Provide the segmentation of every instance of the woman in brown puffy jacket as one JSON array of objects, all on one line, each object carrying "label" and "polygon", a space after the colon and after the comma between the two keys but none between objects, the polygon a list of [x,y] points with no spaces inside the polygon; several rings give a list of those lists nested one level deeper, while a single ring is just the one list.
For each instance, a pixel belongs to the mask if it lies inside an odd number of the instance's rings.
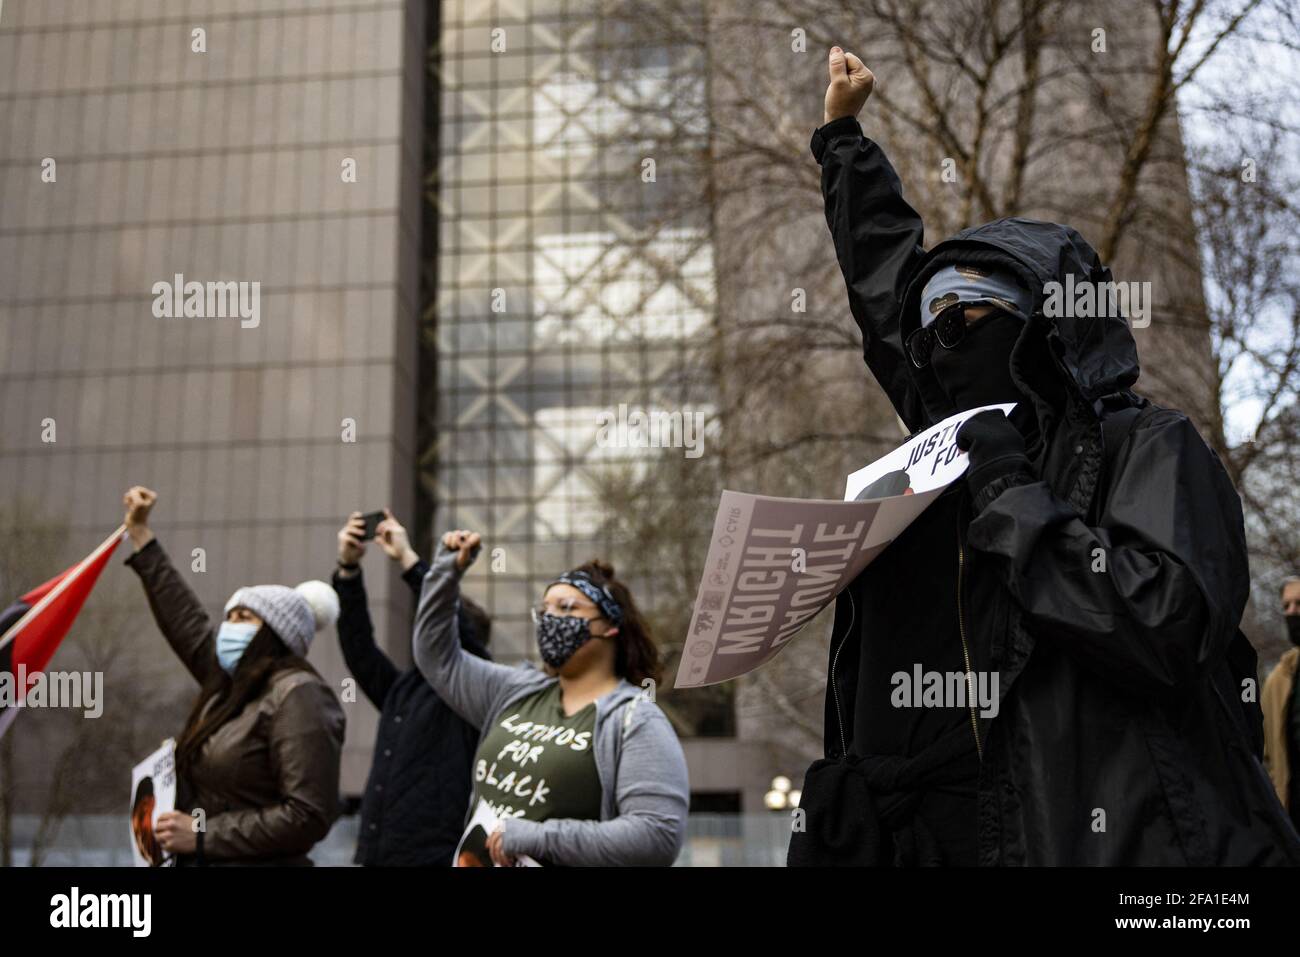
[{"label": "woman in brown puffy jacket", "polygon": [[177,810],[159,816],[155,833],[164,850],[177,856],[178,865],[237,864],[311,865],[307,852],[328,833],[338,814],[338,779],[345,718],[335,694],[305,659],[313,634],[336,620],[339,606],[333,589],[322,582],[309,582],[294,589],[272,584],[238,589],[227,603],[225,621],[215,628],[194,592],[172,564],[146,524],[156,493],[137,486],[125,493],[126,525],[136,551],[126,562],[141,577],[152,612],[163,635],[202,688],[176,746]]}]

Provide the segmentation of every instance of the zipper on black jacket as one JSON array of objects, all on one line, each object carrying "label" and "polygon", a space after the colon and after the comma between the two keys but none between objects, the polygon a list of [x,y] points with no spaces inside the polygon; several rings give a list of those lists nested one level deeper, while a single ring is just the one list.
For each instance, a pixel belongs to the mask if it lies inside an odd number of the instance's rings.
[{"label": "zipper on black jacket", "polygon": [[835,671],[840,651],[851,636],[856,616],[856,610],[850,589],[845,590],[845,594],[849,601],[851,611],[849,623],[844,635],[836,649],[832,657],[830,669],[830,685],[834,703],[841,743],[840,760],[847,760],[847,746],[837,685],[835,678]]},{"label": "zipper on black jacket", "polygon": [[972,728],[978,757],[982,764],[982,746],[980,740],[974,692],[974,676],[971,665],[971,659],[965,631],[963,601],[964,567],[964,545],[961,532],[962,508],[958,507],[958,564],[957,587],[957,611],[960,637],[964,661],[968,703]]}]

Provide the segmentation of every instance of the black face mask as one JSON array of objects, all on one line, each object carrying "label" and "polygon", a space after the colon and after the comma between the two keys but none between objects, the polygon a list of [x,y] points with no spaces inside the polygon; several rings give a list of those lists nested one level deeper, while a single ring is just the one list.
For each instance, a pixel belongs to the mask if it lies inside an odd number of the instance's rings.
[{"label": "black face mask", "polygon": [[1010,367],[1011,353],[1024,327],[1024,322],[1016,316],[1003,312],[998,312],[984,318],[968,329],[961,341],[952,350],[936,345],[931,355],[930,365],[941,389],[958,412],[981,406],[1014,402],[1018,404],[1009,417],[1029,442],[1037,433],[1037,417],[1031,401],[1019,390],[1011,378]]},{"label": "black face mask", "polygon": [[1284,618],[1286,624],[1288,636],[1291,642],[1295,645],[1300,646],[1300,615],[1289,615]]},{"label": "black face mask", "polygon": [[588,620],[577,616],[554,616],[546,614],[539,616],[536,625],[536,634],[539,650],[545,663],[556,669],[562,668],[573,655],[593,637]]}]

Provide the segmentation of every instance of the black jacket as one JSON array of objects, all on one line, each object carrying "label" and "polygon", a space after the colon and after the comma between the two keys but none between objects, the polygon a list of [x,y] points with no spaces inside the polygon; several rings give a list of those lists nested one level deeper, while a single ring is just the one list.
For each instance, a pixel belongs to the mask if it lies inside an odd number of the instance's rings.
[{"label": "black jacket", "polygon": [[[1261,764],[1262,732],[1258,704],[1243,701],[1243,681],[1256,679],[1255,653],[1237,627],[1250,589],[1241,502],[1216,456],[1181,412],[1158,408],[1130,392],[1139,375],[1136,345],[1124,318],[1049,318],[1043,314],[1044,284],[1073,273],[1077,282],[1112,278],[1087,242],[1069,226],[1010,218],[965,230],[925,254],[921,219],[902,197],[898,175],[853,119],[833,121],[814,134],[827,218],[871,372],[912,431],[959,411],[950,407],[930,369],[915,370],[902,354],[902,341],[918,326],[920,291],[934,269],[958,259],[1012,270],[1038,293],[1010,364],[1020,390],[1033,399],[1044,443],[1034,465],[1038,480],[1000,479],[971,504],[973,518],[963,530],[930,523],[932,560],[970,562],[963,611],[984,666],[999,673],[999,713],[978,721],[978,862],[984,865],[1238,865],[1300,862],[1300,846]],[[939,605],[957,604],[930,590],[927,569],[886,561],[911,528],[840,596],[826,711],[826,760],[814,764],[800,805],[808,808],[807,832],[791,841],[791,863],[890,862],[873,852],[904,815],[916,780],[933,781],[941,761],[919,770],[855,750],[855,699],[862,636],[908,627]],[[954,766],[975,743],[969,727],[945,760]],[[894,616],[887,623],[872,609],[887,599]],[[878,813],[852,816],[865,798]]]},{"label": "black jacket", "polygon": [[[415,667],[401,672],[376,645],[362,577],[342,578],[336,573],[332,582],[340,598],[339,636],[344,659],[363,692],[381,712],[371,768],[362,802],[356,863],[369,866],[450,866],[459,839],[471,791],[472,764],[479,732],[446,705]],[[462,614],[459,628],[463,647],[480,657],[490,657],[474,636],[473,624]],[[401,577],[417,595],[428,566],[421,560]]]}]

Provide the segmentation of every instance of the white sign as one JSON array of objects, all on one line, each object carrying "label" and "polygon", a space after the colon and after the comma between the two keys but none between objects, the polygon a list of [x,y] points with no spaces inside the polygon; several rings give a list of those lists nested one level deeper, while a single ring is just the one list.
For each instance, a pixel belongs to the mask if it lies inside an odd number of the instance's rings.
[{"label": "white sign", "polygon": [[135,767],[132,772],[130,825],[132,854],[136,866],[153,867],[175,865],[175,857],[163,851],[155,835],[155,826],[159,815],[175,809],[176,783],[175,756],[175,741],[169,737],[159,749]]},{"label": "white sign", "polygon": [[[489,867],[498,866],[493,863],[487,848],[487,838],[497,827],[499,820],[486,801],[480,798],[475,810],[456,850],[453,862],[453,867]],[[517,855],[514,867],[537,867],[541,866],[537,861],[526,855]]]},{"label": "white sign", "polygon": [[902,446],[848,477],[844,501],[787,499],[724,491],[717,511],[711,543],[674,687],[697,687],[723,682],[750,672],[772,658],[967,469],[967,455],[956,447],[956,432],[967,419],[992,408],[1007,414],[1015,404],[982,406],[954,415],[918,434]]}]

